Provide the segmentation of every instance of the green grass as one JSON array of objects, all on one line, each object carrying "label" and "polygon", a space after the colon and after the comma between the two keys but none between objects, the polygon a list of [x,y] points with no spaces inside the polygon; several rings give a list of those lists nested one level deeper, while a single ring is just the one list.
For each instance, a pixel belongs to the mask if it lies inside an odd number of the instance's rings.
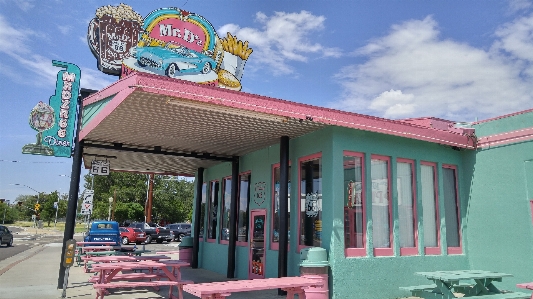
[{"label": "green grass", "polygon": [[[49,226],[47,222],[43,222],[43,226],[42,230],[58,231],[63,232],[64,232],[65,227],[65,223],[63,222],[58,222],[56,226],[51,221]],[[14,226],[24,227],[28,227],[31,228],[34,224],[33,222],[29,221],[15,221]],[[75,229],[75,233],[85,232],[87,230],[86,228],[86,224],[84,223],[76,223]]]}]

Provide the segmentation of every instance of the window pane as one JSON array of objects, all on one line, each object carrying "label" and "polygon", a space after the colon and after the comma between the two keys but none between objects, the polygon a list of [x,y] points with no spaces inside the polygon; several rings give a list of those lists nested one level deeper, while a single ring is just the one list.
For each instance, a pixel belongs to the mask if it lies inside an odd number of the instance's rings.
[{"label": "window pane", "polygon": [[363,181],[362,178],[363,174],[362,169],[362,165],[363,161],[362,157],[344,156],[343,166],[344,164],[344,199],[345,219],[344,223],[345,241],[345,248],[364,248],[364,228],[363,224],[365,204],[363,199],[362,192]]},{"label": "window pane", "polygon": [[445,215],[446,237],[448,247],[460,247],[459,236],[458,205],[457,199],[456,178],[455,170],[448,168],[443,168],[443,189],[444,201]]},{"label": "window pane", "polygon": [[437,213],[435,190],[435,184],[434,167],[430,165],[421,165],[421,190],[423,217],[424,241],[424,247],[438,247],[437,218]]},{"label": "window pane", "polygon": [[[273,169],[274,173],[273,175],[274,181],[273,204],[273,219],[272,242],[277,244],[279,241],[280,217],[279,210],[279,203],[280,181],[280,167],[278,166]],[[288,228],[290,233],[290,187],[291,184],[289,179],[288,188]],[[291,170],[291,166],[288,167],[289,175]]]},{"label": "window pane", "polygon": [[300,162],[300,176],[301,180],[300,191],[300,245],[309,246],[321,246],[322,220],[321,222],[322,206],[321,170],[321,157],[314,160],[302,162]]},{"label": "window pane", "polygon": [[412,163],[398,162],[397,165],[397,181],[398,203],[399,230],[400,242],[400,247],[416,247],[415,240],[414,202],[413,189],[413,182]]},{"label": "window pane", "polygon": [[203,236],[204,231],[204,227],[206,211],[206,197],[207,187],[207,183],[203,183],[202,188],[202,192],[201,196],[202,196],[201,202],[201,206],[200,219],[199,218],[200,224],[200,238],[204,237]]},{"label": "window pane", "polygon": [[388,160],[371,159],[372,194],[372,212],[373,234],[373,242],[374,248],[391,248],[390,239],[390,230],[389,195],[388,170]]},{"label": "window pane", "polygon": [[219,182],[217,181],[213,181],[210,183],[210,187],[209,210],[209,215],[208,238],[210,239],[216,239],[217,235],[217,220],[218,206]]},{"label": "window pane", "polygon": [[239,186],[239,205],[238,224],[237,241],[242,242],[248,242],[248,218],[249,208],[248,210],[250,199],[250,174],[240,175]]},{"label": "window pane", "polygon": [[223,181],[223,187],[224,192],[222,197],[221,226],[221,235],[220,240],[229,240],[230,215],[231,207],[231,178],[225,178]]}]

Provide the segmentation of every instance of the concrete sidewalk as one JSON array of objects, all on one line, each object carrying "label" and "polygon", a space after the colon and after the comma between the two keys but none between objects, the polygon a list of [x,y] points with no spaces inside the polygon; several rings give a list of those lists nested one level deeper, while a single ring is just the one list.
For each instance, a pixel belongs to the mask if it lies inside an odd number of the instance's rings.
[{"label": "concrete sidewalk", "polygon": [[[62,243],[52,243],[35,247],[0,262],[0,299],[19,299],[23,298],[54,299],[61,298],[62,289],[57,289],[59,267],[62,247]],[[82,267],[72,266],[69,272],[68,286],[65,298],[80,299],[96,298],[96,292],[88,280],[92,273],[85,273]],[[111,294],[104,297],[109,299],[140,298],[148,299],[165,298],[168,294],[168,287],[162,287],[157,293],[153,288],[141,289],[119,289],[111,290]],[[182,278],[193,281],[197,283],[228,280],[225,276],[207,270],[186,268],[182,270]],[[258,299],[285,298],[277,295],[277,290],[260,291],[235,293],[229,297],[233,299],[246,299],[251,298]],[[198,298],[184,291],[184,299]]]}]

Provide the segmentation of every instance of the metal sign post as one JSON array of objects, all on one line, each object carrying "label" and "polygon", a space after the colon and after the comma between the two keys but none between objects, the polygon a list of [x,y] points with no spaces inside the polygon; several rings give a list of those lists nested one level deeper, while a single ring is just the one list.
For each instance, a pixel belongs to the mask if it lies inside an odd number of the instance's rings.
[{"label": "metal sign post", "polygon": [[64,279],[62,297],[60,298],[66,298],[66,289],[68,285],[68,281],[69,271],[70,267],[74,264],[75,256],[76,244],[76,240],[72,239],[71,239],[66,242],[65,246],[66,250],[64,255],[63,266],[66,268],[65,273]]}]

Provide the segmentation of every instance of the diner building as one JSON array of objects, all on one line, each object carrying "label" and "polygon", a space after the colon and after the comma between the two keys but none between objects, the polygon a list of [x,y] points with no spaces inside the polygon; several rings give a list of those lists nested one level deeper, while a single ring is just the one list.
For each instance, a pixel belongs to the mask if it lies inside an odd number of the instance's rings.
[{"label": "diner building", "polygon": [[128,76],[84,99],[80,138],[83,148],[83,163],[87,169],[95,159],[109,161],[112,170],[195,176],[196,186],[193,226],[193,265],[240,279],[298,276],[302,248],[319,247],[326,249],[329,263],[329,289],[331,298],[397,298],[411,295],[398,287],[427,283],[427,279],[413,274],[422,271],[477,269],[510,273],[514,275],[500,284],[504,289],[515,290],[515,283],[532,281],[533,264],[522,261],[533,259],[533,109],[473,123],[460,123],[431,117],[394,120],[313,106],[138,72]]}]

